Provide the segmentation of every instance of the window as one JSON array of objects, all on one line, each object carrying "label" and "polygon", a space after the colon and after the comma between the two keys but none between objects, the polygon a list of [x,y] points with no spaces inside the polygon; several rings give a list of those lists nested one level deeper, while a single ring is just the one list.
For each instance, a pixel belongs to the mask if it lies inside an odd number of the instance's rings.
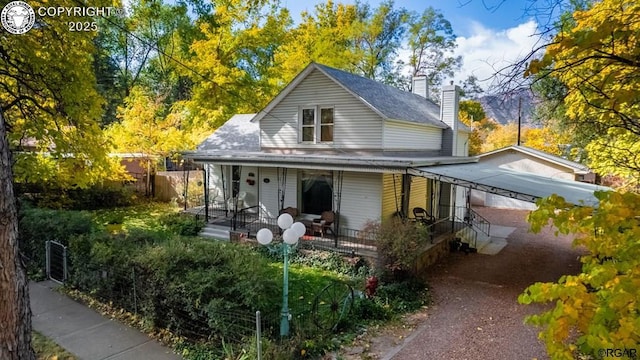
[{"label": "window", "polygon": [[334,109],[331,107],[324,107],[315,106],[311,107],[306,107],[301,109],[301,117],[300,121],[301,125],[301,142],[309,143],[332,142],[333,140],[334,128]]},{"label": "window", "polygon": [[302,170],[300,172],[301,188],[300,196],[301,212],[307,214],[315,214],[320,215],[324,211],[329,211],[333,210],[333,196],[332,173],[331,171],[314,171]]},{"label": "window", "polygon": [[302,142],[314,142],[315,136],[315,108],[307,108],[302,110]]},{"label": "window", "polygon": [[321,111],[320,134],[320,142],[329,142],[333,141],[333,127],[334,123],[333,108],[323,108],[319,111]]}]

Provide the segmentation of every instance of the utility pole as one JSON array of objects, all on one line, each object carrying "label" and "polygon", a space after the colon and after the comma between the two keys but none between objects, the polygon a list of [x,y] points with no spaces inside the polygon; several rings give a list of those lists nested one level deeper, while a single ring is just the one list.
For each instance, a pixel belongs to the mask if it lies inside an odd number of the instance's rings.
[{"label": "utility pole", "polygon": [[521,113],[522,97],[519,97],[518,108],[518,123],[517,142],[517,146],[520,146],[521,144]]}]

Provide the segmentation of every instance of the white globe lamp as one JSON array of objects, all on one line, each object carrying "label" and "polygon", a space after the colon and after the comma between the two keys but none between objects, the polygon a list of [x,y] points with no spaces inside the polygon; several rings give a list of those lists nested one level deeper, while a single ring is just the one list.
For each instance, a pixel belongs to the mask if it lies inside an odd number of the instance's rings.
[{"label": "white globe lamp", "polygon": [[265,228],[259,230],[256,234],[256,238],[258,242],[262,245],[267,245],[271,243],[273,238],[273,234],[272,233],[269,229]]},{"label": "white globe lamp", "polygon": [[289,228],[293,223],[293,218],[290,214],[286,213],[283,213],[278,217],[277,222],[278,226],[282,229],[284,230]]},{"label": "white globe lamp", "polygon": [[290,228],[292,230],[294,230],[298,237],[302,237],[306,232],[306,227],[303,223],[299,222],[296,222],[292,224]]}]

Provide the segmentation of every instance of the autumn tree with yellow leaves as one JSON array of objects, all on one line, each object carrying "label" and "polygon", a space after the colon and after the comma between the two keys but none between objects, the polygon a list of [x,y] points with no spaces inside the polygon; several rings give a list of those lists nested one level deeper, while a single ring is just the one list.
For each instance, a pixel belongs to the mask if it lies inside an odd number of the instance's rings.
[{"label": "autumn tree with yellow leaves", "polygon": [[601,174],[613,174],[626,178],[631,186],[638,186],[640,179],[640,101],[638,95],[640,79],[640,2],[627,0],[605,0],[594,2],[584,10],[575,11],[572,17],[566,21],[552,43],[548,45],[542,59],[532,61],[526,75],[542,74],[558,80],[565,87],[564,108],[569,130],[579,137],[590,139],[586,146],[590,166]]},{"label": "autumn tree with yellow leaves", "polygon": [[[521,303],[551,303],[552,309],[529,317],[527,322],[542,327],[541,336],[552,359],[603,358],[607,349],[618,349],[620,358],[630,358],[640,353],[640,212],[640,196],[636,192],[597,192],[598,206],[578,206],[567,203],[557,195],[540,201],[537,209],[529,217],[534,232],[548,225],[550,220],[561,234],[575,234],[574,245],[585,247],[588,253],[581,258],[583,264],[581,273],[573,276],[564,276],[556,283],[538,283],[531,286],[518,298]],[[547,47],[543,58],[530,64],[527,75],[536,74],[555,79],[564,88],[563,103],[565,129],[588,141],[585,147],[592,167],[602,173],[610,173],[624,177],[629,184],[637,186],[640,180],[640,101],[638,89],[640,82],[640,2],[627,0],[604,0],[589,2],[587,7],[574,12]]]},{"label": "autumn tree with yellow leaves", "polygon": [[[18,213],[13,185],[15,178],[25,178],[43,170],[38,166],[42,161],[55,162],[55,173],[64,186],[86,186],[110,175],[109,164],[105,155],[105,140],[99,127],[102,100],[97,91],[93,67],[94,34],[90,32],[71,32],[67,23],[49,18],[37,19],[38,25],[21,35],[0,32],[0,360],[30,360],[36,358],[31,345],[31,314],[29,306],[29,288],[23,260],[18,247]],[[26,139],[34,143],[41,154],[23,152]],[[28,2],[31,7],[48,6],[47,1],[34,0]],[[56,6],[76,6],[74,1],[58,0]],[[94,6],[109,5],[107,1],[95,1]],[[44,175],[39,181],[48,181]]]}]

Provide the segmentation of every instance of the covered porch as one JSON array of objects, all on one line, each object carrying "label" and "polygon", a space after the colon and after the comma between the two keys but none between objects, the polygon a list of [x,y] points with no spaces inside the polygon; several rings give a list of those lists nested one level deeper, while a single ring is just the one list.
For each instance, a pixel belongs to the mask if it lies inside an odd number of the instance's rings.
[{"label": "covered porch", "polygon": [[[275,235],[281,232],[277,224],[277,217],[260,217],[256,211],[249,208],[243,209],[236,213],[219,208],[210,208],[209,213],[209,218],[201,235],[233,242],[247,241],[256,242],[256,233],[263,228],[269,228]],[[314,231],[314,227],[307,227],[307,233],[300,238],[299,246],[304,249],[313,249],[331,251],[350,256],[361,256],[373,261],[377,260],[376,232],[369,228],[355,229],[346,227],[334,228],[330,231],[324,232]],[[488,233],[490,225],[485,219],[471,209],[463,207],[458,207],[448,212],[453,215],[442,217],[432,222],[426,223],[414,217],[406,217],[403,221],[421,223],[428,228],[429,240],[423,251],[427,252],[432,248],[447,242],[455,237],[458,233],[467,232],[473,222],[475,228]],[[204,206],[189,208],[187,212],[204,221]],[[454,214],[466,214],[466,218],[459,217]],[[469,246],[475,246],[475,237],[473,239],[474,243]]]}]

